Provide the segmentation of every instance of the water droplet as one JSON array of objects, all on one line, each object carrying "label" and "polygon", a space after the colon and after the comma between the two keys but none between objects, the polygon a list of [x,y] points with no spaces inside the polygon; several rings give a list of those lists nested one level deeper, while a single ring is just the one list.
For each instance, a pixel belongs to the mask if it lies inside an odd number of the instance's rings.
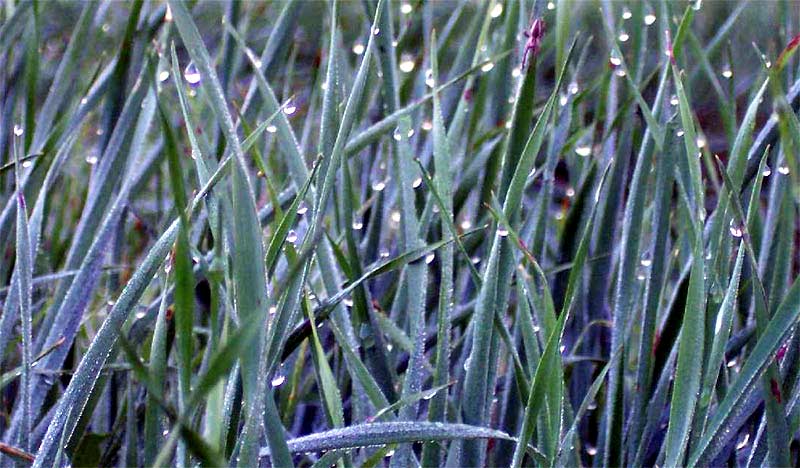
[{"label": "water droplet", "polygon": [[399,223],[401,219],[401,215],[400,212],[395,210],[395,211],[392,212],[390,216],[391,220],[396,223]]},{"label": "water droplet", "polygon": [[481,70],[484,72],[488,72],[492,70],[494,67],[494,63],[492,62],[488,62],[481,66]]},{"label": "water droplet", "polygon": [[727,67],[723,69],[722,73],[721,73],[723,77],[727,79],[731,79],[733,77],[733,73],[729,66],[727,66]]},{"label": "water droplet", "polygon": [[286,103],[284,108],[283,110],[286,115],[291,115],[295,113],[297,109],[297,107],[291,100]]},{"label": "water droplet", "polygon": [[363,228],[363,222],[357,219],[355,221],[354,219],[351,225],[351,226],[353,230],[359,230]]},{"label": "water droplet", "polygon": [[343,301],[344,305],[347,307],[352,307],[353,305],[353,300],[350,298],[345,298]]},{"label": "water droplet", "polygon": [[547,3],[547,9],[549,10],[553,10],[555,9],[555,5],[554,2],[551,1]]},{"label": "water droplet", "polygon": [[497,235],[501,237],[505,237],[508,236],[509,232],[507,228],[503,226],[499,226],[497,230]]},{"label": "water droplet", "polygon": [[431,69],[427,69],[425,75],[425,82],[428,87],[432,88],[435,86],[435,82],[433,77],[433,73]]},{"label": "water droplet", "polygon": [[278,128],[274,125],[269,125],[266,127],[266,131],[269,133],[276,133],[277,129]]},{"label": "water droplet", "polygon": [[701,9],[702,5],[702,0],[695,0],[694,5],[693,3],[692,7],[695,11],[699,11]]},{"label": "water droplet", "polygon": [[288,242],[292,244],[296,243],[298,236],[295,230],[290,230],[287,235],[286,240]]},{"label": "water droplet", "polygon": [[470,356],[464,361],[463,368],[466,372],[467,371],[469,367],[471,362],[472,356]]},{"label": "water droplet", "polygon": [[412,188],[416,188],[415,189],[420,187],[422,183],[422,177],[417,177],[412,183]]},{"label": "water droplet", "polygon": [[273,305],[274,306],[270,306],[268,310],[268,314],[271,316],[274,316],[277,312],[277,306]]},{"label": "water droplet", "polygon": [[432,252],[432,253],[427,254],[425,258],[425,262],[426,264],[430,264],[434,259],[435,257],[435,253]]},{"label": "water droplet", "polygon": [[696,140],[696,144],[698,148],[703,148],[705,147],[707,142],[706,141],[704,137],[700,136],[698,136]]},{"label": "water droplet", "polygon": [[771,171],[770,167],[765,165],[763,170],[762,172],[762,176],[764,177],[768,177],[771,175]]},{"label": "water droplet", "polygon": [[429,120],[425,120],[421,125],[422,130],[424,131],[428,131],[432,130],[433,126],[432,122]]},{"label": "water droplet", "polygon": [[98,160],[98,157],[95,155],[88,155],[85,160],[89,165],[93,165],[97,164]]},{"label": "water droplet", "polygon": [[184,77],[187,82],[191,85],[196,85],[200,83],[201,79],[201,75],[194,62],[190,62],[184,70]]},{"label": "water droplet", "polygon": [[512,77],[517,78],[521,76],[521,71],[520,67],[516,67],[512,69]]},{"label": "water droplet", "polygon": [[790,172],[790,170],[788,166],[784,164],[781,164],[778,168],[778,172],[783,175],[788,175]]},{"label": "water droplet", "polygon": [[362,55],[363,54],[365,50],[365,46],[361,43],[360,42],[356,42],[353,46],[352,50],[354,54],[358,55]]},{"label": "water droplet", "polygon": [[393,135],[394,140],[399,142],[400,141],[402,140],[403,136],[402,132],[399,127],[394,130]]},{"label": "water droplet", "polygon": [[28,160],[22,162],[22,167],[24,168],[28,168],[32,166],[32,161]]},{"label": "water droplet", "polygon": [[628,7],[627,6],[623,8],[622,19],[627,20],[631,18],[632,17],[632,13]]},{"label": "water droplet", "polygon": [[274,376],[271,381],[271,385],[273,388],[278,387],[284,383],[286,379],[286,376],[281,374],[277,374],[279,375]]},{"label": "water droplet", "polygon": [[559,102],[562,107],[566,105],[568,102],[568,97],[566,94],[562,94],[559,99]]},{"label": "water droplet", "polygon": [[619,32],[618,39],[621,42],[626,42],[628,41],[630,37],[628,33],[625,31],[623,30]]},{"label": "water droplet", "polygon": [[160,82],[164,82],[168,80],[170,75],[169,71],[163,70],[159,73],[158,80]]},{"label": "water droplet", "polygon": [[676,131],[676,135],[677,137],[681,137],[685,134],[684,130],[680,129]]},{"label": "water droplet", "polygon": [[652,265],[652,261],[650,257],[648,255],[644,255],[646,256],[643,256],[640,262],[640,264],[644,267],[649,267]]},{"label": "water droplet", "polygon": [[677,96],[676,95],[672,95],[670,98],[670,103],[672,106],[676,106],[679,104],[679,100]]},{"label": "water droplet", "polygon": [[739,440],[736,444],[736,450],[741,450],[747,447],[749,440],[750,434],[747,432],[743,432],[742,435]]},{"label": "water droplet", "polygon": [[15,136],[21,136],[24,134],[24,130],[23,126],[19,124],[15,124],[13,128],[13,132]]},{"label": "water droplet", "polygon": [[146,312],[144,311],[137,311],[135,315],[137,319],[141,319],[145,317],[146,316]]},{"label": "water droplet", "polygon": [[616,49],[612,49],[611,54],[610,52],[609,62],[615,67],[619,66],[622,64],[622,60]]},{"label": "water droplet", "polygon": [[388,249],[384,248],[382,248],[379,253],[380,258],[388,258],[390,255],[390,253]]},{"label": "water droplet", "polygon": [[373,27],[372,29],[372,33],[374,36],[378,36],[379,35],[381,31],[380,28],[376,27]]},{"label": "water droplet", "polygon": [[733,220],[732,219],[729,226],[729,230],[731,234],[731,235],[737,238],[741,238],[743,234],[743,226],[737,222]]},{"label": "water droplet", "polygon": [[466,219],[462,221],[461,220],[460,226],[462,230],[469,230],[472,226],[472,224],[470,220]]},{"label": "water droplet", "polygon": [[595,456],[597,453],[597,448],[593,446],[587,445],[586,448],[586,453],[590,456]]},{"label": "water droplet", "polygon": [[619,69],[615,71],[615,75],[619,77],[624,77],[627,75],[626,71],[622,69]]},{"label": "water droplet", "polygon": [[579,155],[579,156],[586,157],[590,155],[591,153],[591,146],[589,145],[580,145],[575,147],[575,153]]},{"label": "water droplet", "polygon": [[569,83],[567,90],[568,90],[569,94],[574,95],[578,94],[579,88],[579,87],[577,83],[573,81]]},{"label": "water droplet", "polygon": [[413,9],[412,5],[411,5],[408,3],[403,3],[400,9],[402,14],[406,14],[407,15],[411,13]]},{"label": "water droplet", "polygon": [[502,15],[503,10],[503,6],[502,3],[496,3],[493,7],[489,15],[493,18],[497,18]]},{"label": "water droplet", "polygon": [[569,198],[571,198],[575,196],[575,191],[573,187],[568,187],[565,192],[565,195]]},{"label": "water droplet", "polygon": [[372,184],[371,187],[373,191],[378,192],[382,191],[385,189],[386,185],[385,181],[377,181]]},{"label": "water droplet", "polygon": [[644,17],[644,24],[647,26],[654,24],[656,20],[656,16],[652,11],[648,11],[648,12]]},{"label": "water droplet", "polygon": [[409,73],[414,70],[415,66],[414,60],[412,55],[407,54],[403,54],[401,61],[399,65],[400,70],[405,73]]}]

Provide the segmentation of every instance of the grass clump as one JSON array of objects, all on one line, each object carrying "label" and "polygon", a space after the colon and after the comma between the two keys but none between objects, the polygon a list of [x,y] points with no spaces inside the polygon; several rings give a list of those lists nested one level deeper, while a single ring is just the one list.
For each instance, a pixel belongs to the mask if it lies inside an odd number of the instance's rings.
[{"label": "grass clump", "polygon": [[534,0],[441,1],[219,2],[196,1],[56,2],[8,1],[0,14],[0,61],[5,64],[0,95],[0,238],[8,247],[0,263],[0,359],[4,417],[0,418],[1,464],[44,466],[637,466],[798,465],[800,342],[795,332],[800,306],[796,233],[800,141],[797,15],[790,3],[544,1]]}]

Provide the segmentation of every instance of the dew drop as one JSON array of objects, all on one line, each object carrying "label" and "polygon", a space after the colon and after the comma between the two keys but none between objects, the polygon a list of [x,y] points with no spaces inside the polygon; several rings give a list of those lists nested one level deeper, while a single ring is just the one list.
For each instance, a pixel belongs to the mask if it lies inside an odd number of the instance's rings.
[{"label": "dew drop", "polygon": [[431,121],[429,120],[425,120],[421,125],[422,130],[424,131],[428,131],[432,130],[433,126]]},{"label": "dew drop", "polygon": [[298,236],[295,230],[290,230],[287,235],[286,240],[288,242],[292,244],[294,244],[297,242]]},{"label": "dew drop", "polygon": [[285,375],[280,374],[274,377],[273,377],[271,381],[271,385],[273,388],[278,387],[284,383],[286,379]]},{"label": "dew drop", "polygon": [[352,222],[351,226],[353,230],[361,230],[363,227],[363,222],[357,219]]},{"label": "dew drop", "polygon": [[13,128],[13,132],[15,136],[22,136],[24,133],[24,128],[19,124],[15,124]]},{"label": "dew drop", "polygon": [[28,168],[32,166],[32,161],[28,160],[22,162],[22,167],[24,168]]},{"label": "dew drop", "polygon": [[494,67],[494,63],[492,62],[488,62],[481,66],[481,70],[484,72],[488,72],[492,70]]},{"label": "dew drop", "polygon": [[379,35],[381,31],[380,28],[376,27],[373,27],[372,29],[372,33],[374,36],[378,36]]},{"label": "dew drop", "polygon": [[778,172],[783,175],[788,175],[790,172],[790,170],[788,166],[784,164],[781,164],[778,168]]},{"label": "dew drop", "polygon": [[509,232],[507,228],[500,226],[502,227],[498,227],[497,231],[497,235],[501,237],[505,237],[508,236]]},{"label": "dew drop", "polygon": [[399,127],[395,129],[393,133],[393,137],[395,141],[401,141],[403,137],[402,132]]},{"label": "dew drop", "polygon": [[95,155],[88,155],[85,160],[89,165],[93,165],[97,164],[98,160],[98,157]]},{"label": "dew drop", "polygon": [[384,190],[387,184],[383,181],[376,181],[378,182],[374,182],[371,186],[372,190],[376,192],[379,192]]},{"label": "dew drop", "polygon": [[420,187],[422,183],[422,177],[417,177],[412,183],[412,188],[416,188],[415,189]]},{"label": "dew drop", "polygon": [[631,18],[632,17],[632,13],[628,7],[624,7],[622,15],[622,19],[627,20]]},{"label": "dew drop", "polygon": [[559,102],[562,107],[566,105],[568,102],[568,96],[564,94],[562,94],[559,99]]},{"label": "dew drop", "polygon": [[266,131],[269,133],[276,133],[277,129],[278,128],[274,125],[269,125],[266,127]]},{"label": "dew drop", "polygon": [[521,71],[520,67],[514,67],[512,71],[512,77],[517,78],[521,76]]},{"label": "dew drop", "polygon": [[291,101],[290,101],[286,103],[284,108],[283,111],[286,115],[291,115],[295,113],[297,109],[297,106]]},{"label": "dew drop", "polygon": [[385,248],[382,248],[379,253],[380,258],[388,258],[390,254],[389,250]]},{"label": "dew drop", "polygon": [[569,94],[574,95],[578,94],[579,88],[579,87],[577,83],[573,81],[569,83],[567,90],[568,90]]},{"label": "dew drop", "polygon": [[401,215],[399,211],[393,211],[390,216],[392,221],[396,223],[399,223],[401,219]]},{"label": "dew drop", "polygon": [[641,259],[640,264],[644,267],[649,267],[652,265],[652,261],[650,257],[649,256],[645,256]]},{"label": "dew drop", "polygon": [[771,175],[771,171],[770,167],[765,165],[763,170],[762,175],[764,177],[768,177]]},{"label": "dew drop", "polygon": [[361,43],[360,42],[356,42],[353,46],[352,50],[354,54],[358,55],[362,55],[363,54],[365,50],[365,46]]},{"label": "dew drop", "polygon": [[652,12],[648,12],[644,17],[644,24],[647,26],[654,24],[656,20],[656,16]]},{"label": "dew drop", "polygon": [[743,226],[733,220],[732,219],[729,226],[729,230],[732,236],[736,238],[741,238],[743,234]]},{"label": "dew drop", "polygon": [[628,41],[630,37],[628,33],[627,32],[623,30],[622,32],[621,30],[618,36],[618,40],[621,42],[626,42]]},{"label": "dew drop", "polygon": [[472,226],[472,224],[470,220],[464,219],[466,220],[461,221],[460,226],[462,230],[469,230]]},{"label": "dew drop", "polygon": [[565,192],[565,195],[569,198],[571,198],[575,196],[575,191],[573,187],[568,187]]},{"label": "dew drop", "polygon": [[164,70],[159,73],[158,80],[160,82],[164,82],[168,80],[170,75],[169,71]]},{"label": "dew drop", "polygon": [[575,153],[579,155],[579,156],[586,157],[590,155],[591,153],[591,146],[589,145],[580,145],[575,147]]},{"label": "dew drop", "polygon": [[493,7],[489,15],[493,18],[497,18],[502,15],[503,10],[503,6],[502,3],[496,3]]},{"label": "dew drop", "polygon": [[733,73],[730,67],[726,67],[721,73],[723,77],[727,79],[731,79],[733,77]]},{"label": "dew drop", "polygon": [[415,69],[415,63],[411,55],[404,54],[401,59],[399,66],[400,70],[404,73],[409,73]]},{"label": "dew drop", "polygon": [[555,9],[555,5],[554,2],[551,1],[547,3],[547,9],[549,10],[553,10]]},{"label": "dew drop", "polygon": [[676,95],[672,95],[670,98],[670,103],[672,106],[676,106],[679,104],[679,100],[677,96]]},{"label": "dew drop", "polygon": [[425,75],[425,82],[428,87],[432,88],[435,86],[435,82],[433,77],[433,73],[431,69],[427,69]]},{"label": "dew drop", "polygon": [[190,62],[184,70],[184,77],[187,82],[191,85],[196,85],[200,83],[201,79],[201,75],[194,62]]},{"label": "dew drop", "polygon": [[622,64],[622,60],[616,49],[612,49],[612,50],[610,54],[609,61],[614,67],[619,66]]},{"label": "dew drop", "polygon": [[626,71],[622,69],[619,69],[615,71],[615,75],[619,77],[624,77],[627,75]]},{"label": "dew drop", "polygon": [[425,259],[425,263],[428,264],[432,263],[435,257],[435,253],[430,253],[426,255]]},{"label": "dew drop", "polygon": [[407,15],[411,13],[413,9],[412,5],[408,3],[403,3],[401,6],[400,11],[401,9],[401,13]]}]

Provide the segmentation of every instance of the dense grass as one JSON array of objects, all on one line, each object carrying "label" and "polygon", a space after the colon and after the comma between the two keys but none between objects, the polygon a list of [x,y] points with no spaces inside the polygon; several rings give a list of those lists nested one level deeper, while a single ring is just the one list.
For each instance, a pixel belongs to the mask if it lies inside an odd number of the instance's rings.
[{"label": "dense grass", "polygon": [[800,165],[797,3],[533,0],[433,1],[408,0],[224,2],[201,1],[59,2],[9,0],[0,13],[0,239],[6,247],[0,263],[0,353],[2,404],[0,458],[3,466],[417,466],[797,466],[800,461],[800,339],[795,332],[800,308],[796,239]]}]

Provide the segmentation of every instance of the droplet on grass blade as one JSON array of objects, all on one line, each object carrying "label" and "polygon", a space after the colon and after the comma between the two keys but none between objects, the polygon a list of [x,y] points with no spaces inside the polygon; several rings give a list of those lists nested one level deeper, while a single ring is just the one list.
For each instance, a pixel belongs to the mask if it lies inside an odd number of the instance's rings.
[{"label": "droplet on grass blade", "polygon": [[184,77],[187,82],[191,85],[196,85],[200,83],[202,77],[194,62],[190,62],[184,70]]},{"label": "droplet on grass blade", "polygon": [[729,225],[729,230],[732,236],[736,237],[737,238],[741,238],[743,234],[743,226],[737,222],[733,220],[732,219]]},{"label": "droplet on grass blade", "polygon": [[493,7],[489,15],[493,18],[497,18],[502,15],[503,10],[503,6],[502,3],[496,3]]},{"label": "droplet on grass blade", "polygon": [[358,55],[362,55],[363,54],[365,50],[365,46],[361,43],[360,42],[356,42],[353,46],[352,50],[354,54]]},{"label": "droplet on grass blade", "polygon": [[290,230],[287,235],[286,240],[288,242],[292,244],[296,243],[298,239],[298,236],[295,230]]},{"label": "droplet on grass blade", "polygon": [[22,136],[24,133],[24,128],[19,124],[15,124],[13,128],[13,132],[15,136]]}]

